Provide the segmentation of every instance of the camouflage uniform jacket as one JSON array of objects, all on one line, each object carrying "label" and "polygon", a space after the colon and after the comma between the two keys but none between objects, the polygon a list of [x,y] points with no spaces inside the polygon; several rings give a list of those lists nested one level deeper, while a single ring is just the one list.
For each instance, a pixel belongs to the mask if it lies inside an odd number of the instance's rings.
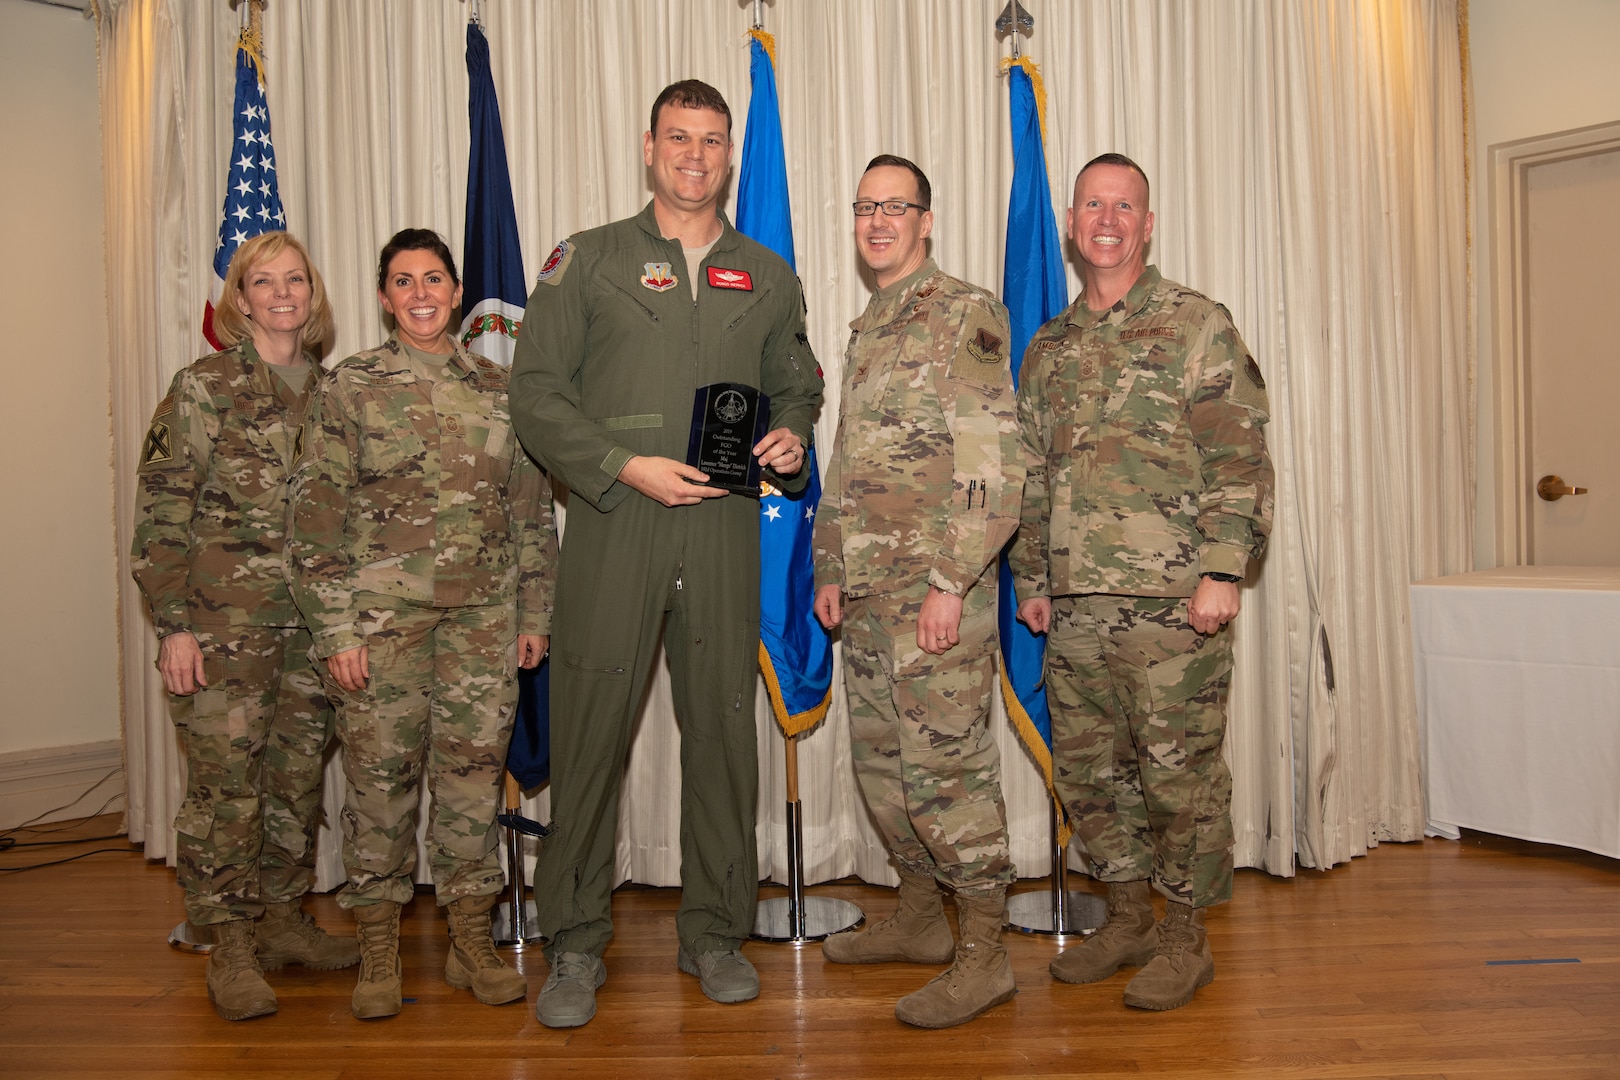
[{"label": "camouflage uniform jacket", "polygon": [[558,547],[548,482],[514,438],[508,409],[506,369],[457,348],[441,368],[429,369],[392,337],[383,346],[346,359],[321,378],[306,428],[305,451],[292,481],[288,558],[294,597],[310,625],[317,654],[324,658],[366,643],[357,625],[356,591],[367,591],[440,607],[491,605],[518,600],[520,634],[548,634]]},{"label": "camouflage uniform jacket", "polygon": [[1008,318],[1005,308],[985,291],[942,273],[931,258],[915,274],[879,290],[854,323],[846,356],[840,420],[814,530],[816,585],[839,584],[847,596],[889,593],[923,581],[951,594],[964,595],[995,563],[998,553],[1017,527],[1024,473],[1007,352]]},{"label": "camouflage uniform jacket", "polygon": [[1243,576],[1249,559],[1262,554],[1272,521],[1273,473],[1261,433],[1270,413],[1263,378],[1224,308],[1147,268],[1126,296],[1104,313],[1091,313],[1081,297],[1037,332],[1025,353],[1017,398],[1028,471],[1021,525],[1009,559],[1019,597],[1097,593],[1167,597],[1191,596],[1205,571]]},{"label": "camouflage uniform jacket", "polygon": [[283,569],[287,491],[308,396],[294,393],[270,370],[249,341],[200,359],[177,373],[155,412],[140,455],[138,516],[133,539],[132,573],[148,603],[159,636],[192,629],[243,626],[295,627],[303,625],[289,592]]},{"label": "camouflage uniform jacket", "polygon": [[[822,389],[821,375],[805,334],[803,293],[788,264],[768,249],[738,232],[721,216],[722,232],[705,259],[694,303],[680,240],[662,237],[650,202],[639,215],[568,237],[548,257],[529,300],[513,366],[513,407],[524,442],[559,480],[604,513],[635,492],[616,478],[631,456],[650,455],[685,461],[696,389],[715,382],[730,381],[755,386],[771,398],[769,428],[788,427],[808,444]],[[793,477],[772,479],[783,490],[802,491],[809,471],[801,468]]]}]

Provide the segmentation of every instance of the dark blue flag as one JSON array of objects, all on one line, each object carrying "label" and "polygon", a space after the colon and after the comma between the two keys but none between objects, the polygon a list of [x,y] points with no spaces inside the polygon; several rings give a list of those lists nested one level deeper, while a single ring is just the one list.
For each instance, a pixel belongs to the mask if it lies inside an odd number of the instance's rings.
[{"label": "dark blue flag", "polygon": [[[498,101],[491,73],[489,44],[477,22],[468,22],[466,56],[468,70],[470,143],[463,257],[464,313],[460,339],[468,350],[509,368],[526,298],[522,257]],[[537,669],[518,672],[519,698],[506,767],[523,788],[534,788],[549,779],[549,660],[544,660]]]}]

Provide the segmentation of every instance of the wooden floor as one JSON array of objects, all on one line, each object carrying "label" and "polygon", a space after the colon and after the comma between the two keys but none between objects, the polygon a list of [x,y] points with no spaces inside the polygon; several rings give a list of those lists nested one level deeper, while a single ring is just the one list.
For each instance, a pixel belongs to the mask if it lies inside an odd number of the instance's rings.
[{"label": "wooden floor", "polygon": [[[1049,939],[1008,935],[1021,994],[969,1025],[943,1033],[912,1030],[892,1019],[892,1002],[932,974],[903,964],[853,968],[825,964],[816,948],[748,944],[765,990],[758,1001],[729,1007],[711,1003],[675,968],[674,891],[629,887],[615,895],[618,935],[606,955],[609,975],[594,1022],[575,1031],[550,1031],[533,1019],[532,1001],[492,1009],[443,984],[444,924],[429,895],[419,895],[404,920],[407,1005],[393,1020],[359,1022],[348,1014],[354,971],[314,973],[292,968],[270,974],[281,1008],[275,1016],[236,1024],[218,1020],[206,999],[203,958],[169,949],[164,936],[183,915],[173,873],[121,840],[87,845],[118,849],[61,866],[0,875],[0,1077],[274,1077],[278,1078],[671,1077],[1319,1077],[1620,1077],[1620,862],[1577,852],[1468,833],[1462,841],[1383,846],[1348,866],[1286,880],[1240,871],[1234,900],[1208,918],[1218,977],[1190,1006],[1168,1014],[1143,1013],[1121,1005],[1122,977],[1089,987],[1054,984],[1045,968],[1055,947]],[[893,892],[855,883],[814,889],[853,900],[875,917],[892,910]],[[59,858],[75,849],[21,848],[0,854],[0,868]],[[311,908],[329,929],[348,924],[331,896],[319,896]],[[546,972],[543,957],[531,949],[519,961],[537,992]],[[113,831],[116,817],[85,821],[85,836]]]}]

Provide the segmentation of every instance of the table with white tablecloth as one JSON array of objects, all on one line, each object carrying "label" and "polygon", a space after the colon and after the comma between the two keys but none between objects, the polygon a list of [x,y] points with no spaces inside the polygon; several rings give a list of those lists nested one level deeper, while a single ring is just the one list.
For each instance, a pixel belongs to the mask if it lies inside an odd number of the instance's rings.
[{"label": "table with white tablecloth", "polygon": [[1454,836],[1458,827],[1583,849],[1620,859],[1620,568],[1523,566],[1494,569],[1424,580],[1410,586],[1416,690],[1424,736],[1426,785],[1431,831]]}]

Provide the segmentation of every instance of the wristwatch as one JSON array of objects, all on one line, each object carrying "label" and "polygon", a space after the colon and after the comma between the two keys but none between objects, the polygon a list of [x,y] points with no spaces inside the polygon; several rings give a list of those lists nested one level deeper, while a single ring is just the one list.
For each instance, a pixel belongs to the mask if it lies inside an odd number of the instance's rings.
[{"label": "wristwatch", "polygon": [[1209,578],[1220,582],[1231,583],[1235,583],[1242,580],[1239,575],[1217,572],[1203,572],[1200,576],[1204,578]]}]

